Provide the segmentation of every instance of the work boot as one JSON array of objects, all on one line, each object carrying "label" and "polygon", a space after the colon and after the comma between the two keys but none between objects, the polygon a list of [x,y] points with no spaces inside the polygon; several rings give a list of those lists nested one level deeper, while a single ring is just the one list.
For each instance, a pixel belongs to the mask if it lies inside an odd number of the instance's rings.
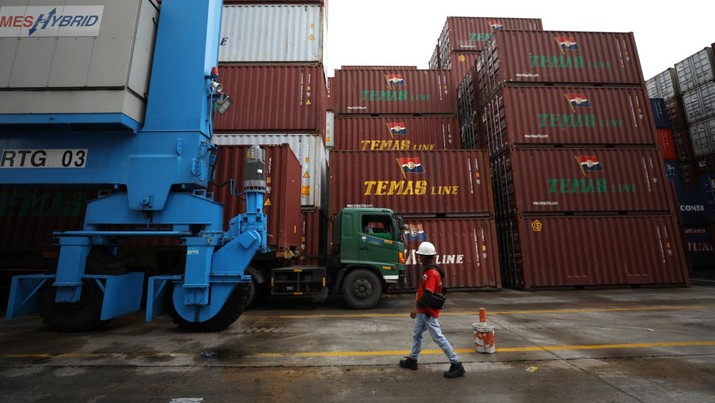
[{"label": "work boot", "polygon": [[462,376],[465,374],[465,370],[461,362],[456,362],[458,363],[452,363],[449,370],[445,372],[444,373],[444,377],[447,378],[454,378]]},{"label": "work boot", "polygon": [[403,368],[415,370],[419,369],[418,368],[418,364],[417,360],[412,358],[408,356],[404,360],[400,360],[399,362],[399,366]]}]

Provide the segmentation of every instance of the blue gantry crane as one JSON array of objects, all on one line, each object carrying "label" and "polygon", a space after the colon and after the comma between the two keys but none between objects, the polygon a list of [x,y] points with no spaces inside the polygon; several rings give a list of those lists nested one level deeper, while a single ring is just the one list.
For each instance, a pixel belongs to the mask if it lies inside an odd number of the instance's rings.
[{"label": "blue gantry crane", "polygon": [[[61,331],[84,331],[96,329],[114,317],[140,309],[146,283],[146,320],[162,315],[165,305],[180,328],[192,331],[218,331],[233,323],[242,312],[243,290],[251,281],[244,271],[257,251],[266,251],[266,217],[262,211],[265,182],[263,174],[263,150],[254,146],[248,151],[244,187],[248,210],[234,219],[226,232],[222,229],[223,207],[206,192],[216,157],[211,140],[214,110],[228,107],[231,101],[223,94],[217,71],[222,1],[141,0],[87,1],[72,7],[61,2],[17,0],[0,8],[5,23],[0,32],[0,186],[100,185],[109,189],[87,205],[83,230],[57,233],[60,249],[56,273],[24,275],[13,277],[6,319],[39,311],[47,323]],[[183,274],[145,277],[143,272],[127,272],[112,262],[120,239],[131,236],[181,238],[186,250]],[[87,266],[87,257],[98,250],[108,256],[101,265]]]}]

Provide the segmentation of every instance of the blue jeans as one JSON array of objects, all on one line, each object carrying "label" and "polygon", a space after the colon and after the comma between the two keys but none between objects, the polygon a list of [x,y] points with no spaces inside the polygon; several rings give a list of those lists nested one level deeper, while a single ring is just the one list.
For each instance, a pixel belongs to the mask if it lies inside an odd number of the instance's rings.
[{"label": "blue jeans", "polygon": [[448,341],[442,333],[440,325],[437,318],[427,316],[426,314],[418,313],[415,320],[415,324],[413,332],[413,346],[411,352],[410,357],[417,360],[422,348],[423,333],[427,330],[435,343],[441,348],[451,363],[457,363],[458,359],[456,354]]}]

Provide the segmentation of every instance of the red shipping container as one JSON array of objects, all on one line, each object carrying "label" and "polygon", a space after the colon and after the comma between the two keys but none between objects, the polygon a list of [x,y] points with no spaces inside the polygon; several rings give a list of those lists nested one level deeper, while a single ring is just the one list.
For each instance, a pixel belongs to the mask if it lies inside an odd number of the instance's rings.
[{"label": "red shipping container", "polygon": [[343,70],[339,69],[335,71],[334,79],[331,85],[331,93],[336,114],[456,114],[456,90],[452,88],[450,72],[446,70],[424,70],[402,69],[367,70],[359,69]]},{"label": "red shipping container", "polygon": [[422,241],[429,241],[434,243],[437,251],[436,262],[445,273],[444,286],[450,289],[463,289],[484,288],[501,289],[501,283],[498,250],[495,221],[491,218],[449,218],[429,219],[405,218],[405,222],[411,228],[404,233],[407,241],[408,257],[405,268],[406,281],[404,285],[395,289],[414,290],[418,287],[422,270],[417,261],[415,252]]},{"label": "red shipping container", "polygon": [[[264,207],[263,212],[267,215],[268,227],[268,245],[275,251],[297,250],[301,245],[303,218],[301,214],[301,168],[300,164],[288,144],[277,146],[261,146],[266,152],[265,161],[267,192],[264,196]],[[233,178],[236,182],[236,190],[241,192],[243,187],[243,180],[244,158],[249,146],[221,146],[215,172],[214,183],[223,183]],[[246,211],[245,200],[235,195],[231,195],[229,186],[218,186],[212,183],[208,190],[214,193],[214,199],[224,205],[224,219],[223,228],[228,231],[230,219]]]},{"label": "red shipping container", "polygon": [[334,150],[367,150],[371,151],[398,150],[402,151],[417,150],[427,150],[460,149],[458,120],[453,117],[360,117],[344,116],[334,118]]},{"label": "red shipping container", "polygon": [[329,217],[345,206],[359,204],[392,209],[400,214],[448,215],[453,214],[476,216],[487,216],[493,214],[491,180],[486,150],[442,150],[440,151],[376,151],[332,151],[330,156],[329,191]]},{"label": "red shipping container", "polygon": [[445,68],[450,69],[451,73],[450,73],[452,81],[452,88],[458,89],[465,77],[474,66],[479,53],[477,52],[462,52],[458,53],[454,52],[450,54],[450,64],[444,67]]},{"label": "red shipping container", "polygon": [[440,48],[440,58],[443,62],[449,58],[449,53],[457,51],[479,51],[492,35],[494,31],[503,30],[534,30],[541,31],[543,28],[541,19],[535,18],[510,18],[488,17],[448,17],[439,38],[438,44]]},{"label": "red shipping container", "polygon": [[480,109],[479,120],[482,134],[486,137],[490,154],[495,155],[504,151],[513,145],[576,144],[627,144],[656,145],[655,128],[648,98],[644,88],[570,87],[502,87],[495,96]]},{"label": "red shipping container", "polygon": [[222,84],[225,92],[233,102],[233,106],[223,115],[216,114],[214,128],[218,131],[235,132],[278,131],[294,131],[320,133],[324,133],[326,102],[327,95],[323,67],[319,65],[250,65],[221,65],[219,69],[219,80]]},{"label": "red shipping container", "polygon": [[325,222],[321,210],[316,209],[302,211],[303,226],[302,229],[301,246],[304,258],[300,263],[307,265],[321,265],[320,256],[325,254],[321,247],[325,240],[323,239],[325,232]]},{"label": "red shipping container", "polygon": [[551,149],[516,149],[492,159],[492,168],[495,180],[495,203],[498,217],[510,216],[516,213],[541,212],[667,212],[673,209],[673,195],[659,154],[655,148],[643,149],[581,148],[568,149],[555,148]]},{"label": "red shipping container", "polygon": [[668,129],[656,129],[657,131],[658,145],[662,156],[664,160],[676,160],[677,158],[676,152],[673,139],[673,134],[672,130]]},{"label": "red shipping container", "polygon": [[644,81],[633,33],[542,31],[496,31],[481,53],[476,65],[480,88],[479,96],[484,97],[480,103],[481,106],[494,94],[502,83],[561,83],[622,84],[644,86]]},{"label": "red shipping container", "polygon": [[689,286],[689,276],[678,224],[673,215],[658,216],[616,216],[524,217],[497,221],[503,284],[510,287],[528,290],[537,287],[651,285]]}]

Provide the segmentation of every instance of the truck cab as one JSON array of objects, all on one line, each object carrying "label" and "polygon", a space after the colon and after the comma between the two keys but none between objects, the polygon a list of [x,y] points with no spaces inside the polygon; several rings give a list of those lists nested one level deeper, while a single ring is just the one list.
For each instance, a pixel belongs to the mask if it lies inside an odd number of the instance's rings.
[{"label": "truck cab", "polygon": [[271,295],[314,295],[341,294],[349,307],[355,309],[370,309],[374,308],[389,285],[398,283],[403,275],[405,260],[405,243],[403,235],[403,221],[390,209],[367,207],[346,207],[333,217],[331,224],[332,234],[326,266],[294,266],[271,269]]}]

